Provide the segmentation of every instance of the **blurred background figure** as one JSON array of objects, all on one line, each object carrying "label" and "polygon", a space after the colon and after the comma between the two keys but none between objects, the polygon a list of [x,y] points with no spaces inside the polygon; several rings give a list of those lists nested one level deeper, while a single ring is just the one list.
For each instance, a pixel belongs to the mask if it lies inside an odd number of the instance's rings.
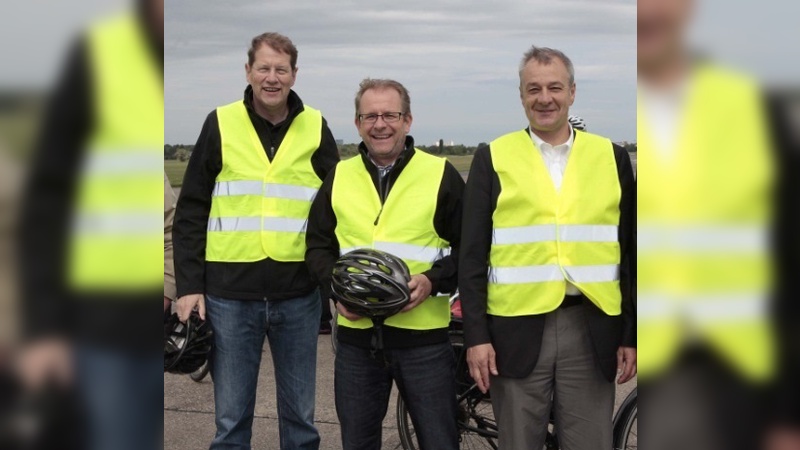
[{"label": "blurred background figure", "polygon": [[[798,378],[791,379],[796,362],[797,335],[786,334],[797,324],[797,313],[782,285],[789,270],[796,271],[797,238],[788,232],[786,212],[798,191],[786,181],[796,174],[797,154],[787,151],[792,144],[775,128],[778,123],[787,129],[784,97],[771,96],[753,79],[692,51],[688,37],[696,2],[689,0],[638,0],[638,262],[639,386],[644,393],[641,420],[646,431],[642,438],[648,448],[721,449],[791,448],[800,448],[796,426]],[[717,22],[727,17],[716,15]]]},{"label": "blurred background figure", "polygon": [[[175,288],[169,286],[167,247],[160,233],[169,234],[171,213],[163,168],[163,1],[139,0],[129,11],[100,18],[87,27],[72,44],[52,93],[48,95],[30,163],[30,170],[20,198],[17,237],[20,348],[15,355],[16,378],[5,372],[3,418],[0,428],[16,436],[0,442],[0,448],[81,448],[110,450],[159,448],[162,444],[163,408],[163,311],[157,308],[157,293],[163,289],[165,310]],[[162,231],[161,194],[165,193]]]}]

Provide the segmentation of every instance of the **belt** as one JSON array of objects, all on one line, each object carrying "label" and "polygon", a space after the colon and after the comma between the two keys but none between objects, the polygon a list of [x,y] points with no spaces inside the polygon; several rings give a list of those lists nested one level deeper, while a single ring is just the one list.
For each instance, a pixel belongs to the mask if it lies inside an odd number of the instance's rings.
[{"label": "belt", "polygon": [[557,308],[567,308],[580,305],[583,303],[584,295],[576,295],[574,296],[570,295],[566,295],[561,303]]}]

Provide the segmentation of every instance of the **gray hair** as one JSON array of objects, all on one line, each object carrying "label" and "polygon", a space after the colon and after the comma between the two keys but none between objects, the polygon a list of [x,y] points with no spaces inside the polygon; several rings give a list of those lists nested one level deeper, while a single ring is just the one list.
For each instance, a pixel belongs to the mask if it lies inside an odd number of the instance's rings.
[{"label": "gray hair", "polygon": [[560,59],[565,66],[568,72],[570,85],[573,85],[575,81],[574,67],[572,61],[562,52],[558,50],[546,47],[538,47],[534,45],[527,51],[524,54],[519,67],[520,80],[525,67],[532,59],[543,65],[549,65],[555,57],[556,58]]},{"label": "gray hair", "polygon": [[358,92],[355,97],[355,110],[356,117],[358,117],[359,111],[360,101],[363,95],[367,90],[374,89],[394,89],[400,94],[401,100],[402,113],[406,115],[410,114],[410,96],[408,90],[400,83],[394,80],[388,79],[376,79],[366,78],[360,83]]}]

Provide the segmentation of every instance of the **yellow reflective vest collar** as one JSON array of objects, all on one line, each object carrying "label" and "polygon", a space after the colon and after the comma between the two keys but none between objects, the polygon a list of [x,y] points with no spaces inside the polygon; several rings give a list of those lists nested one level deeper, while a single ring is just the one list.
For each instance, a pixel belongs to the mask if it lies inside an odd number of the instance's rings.
[{"label": "yellow reflective vest collar", "polygon": [[220,262],[253,262],[269,258],[281,262],[303,261],[305,253],[305,232],[310,206],[321,183],[311,164],[311,157],[319,147],[321,140],[322,117],[320,112],[306,105],[303,111],[294,118],[273,160],[269,160],[249,116],[243,101],[238,101],[217,109],[221,140],[223,168],[216,178],[208,224],[206,260]]},{"label": "yellow reflective vest collar", "polygon": [[673,147],[660,152],[646,110],[641,104],[637,112],[638,145],[638,299],[638,368],[640,376],[647,378],[663,372],[674,361],[688,335],[706,343],[743,376],[756,382],[769,379],[775,368],[774,336],[767,318],[772,270],[768,251],[773,179],[772,155],[758,88],[751,80],[706,64],[696,66],[690,78],[686,97]]},{"label": "yellow reflective vest collar", "polygon": [[577,130],[560,190],[556,190],[540,153],[535,147],[527,131],[519,131],[501,137],[491,143],[490,152],[494,169],[499,178],[501,189],[493,216],[493,234],[489,257],[489,276],[487,312],[492,315],[512,317],[547,313],[558,307],[564,297],[567,279],[608,315],[619,315],[621,311],[621,294],[619,284],[620,249],[618,240],[619,206],[621,191],[612,143],[607,139]]},{"label": "yellow reflective vest collar", "polygon": [[155,64],[142,27],[134,14],[128,14],[100,23],[90,29],[87,42],[93,93],[93,125],[76,192],[76,204],[67,251],[66,280],[71,289],[80,293],[152,292],[163,285],[163,219],[162,214],[163,176],[163,80],[161,71]]},{"label": "yellow reflective vest collar", "polygon": [[[416,150],[398,177],[388,194],[383,205],[360,155],[342,162],[337,166],[333,183],[331,197],[332,206],[337,222],[335,233],[342,253],[358,248],[373,248],[386,251],[402,258],[409,267],[411,274],[418,274],[430,269],[435,261],[449,254],[449,243],[438,235],[433,224],[437,201],[445,166],[445,159]],[[419,330],[443,328],[448,327],[450,316],[449,306],[447,297],[431,297],[409,312],[398,314],[387,319],[384,324],[394,327]],[[339,315],[339,325],[354,328],[368,328],[373,325],[369,318],[351,322]]]}]

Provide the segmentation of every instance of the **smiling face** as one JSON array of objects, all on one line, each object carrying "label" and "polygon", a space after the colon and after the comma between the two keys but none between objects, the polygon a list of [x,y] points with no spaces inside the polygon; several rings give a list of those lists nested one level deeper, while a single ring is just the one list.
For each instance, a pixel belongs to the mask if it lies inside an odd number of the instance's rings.
[{"label": "smiling face", "polygon": [[[570,75],[564,63],[558,58],[552,58],[549,64],[543,64],[533,59],[526,64],[520,75],[520,91],[522,103],[531,127],[539,137],[552,144],[557,145],[567,140],[569,131],[568,120],[569,108],[574,102],[576,88],[574,83],[570,83]],[[549,142],[554,139],[558,142]]]},{"label": "smiling face", "polygon": [[684,44],[684,36],[692,14],[693,6],[693,0],[638,0],[637,7],[637,62],[640,67],[657,67],[672,60],[682,52]]},{"label": "smiling face", "polygon": [[296,80],[297,68],[292,68],[290,55],[275,50],[268,45],[264,44],[257,50],[252,64],[246,64],[247,81],[253,89],[253,99],[256,112],[263,116],[286,108],[290,91]]},{"label": "smiling face", "polygon": [[370,123],[366,120],[362,120],[356,117],[355,124],[361,137],[364,142],[371,157],[380,165],[388,165],[395,161],[404,149],[406,136],[409,132],[412,121],[412,117],[410,113],[403,110],[401,96],[397,90],[390,88],[378,88],[365,91],[360,100],[358,111],[359,115],[381,114],[403,112],[399,121],[387,123],[383,117],[379,117],[374,123]]}]

